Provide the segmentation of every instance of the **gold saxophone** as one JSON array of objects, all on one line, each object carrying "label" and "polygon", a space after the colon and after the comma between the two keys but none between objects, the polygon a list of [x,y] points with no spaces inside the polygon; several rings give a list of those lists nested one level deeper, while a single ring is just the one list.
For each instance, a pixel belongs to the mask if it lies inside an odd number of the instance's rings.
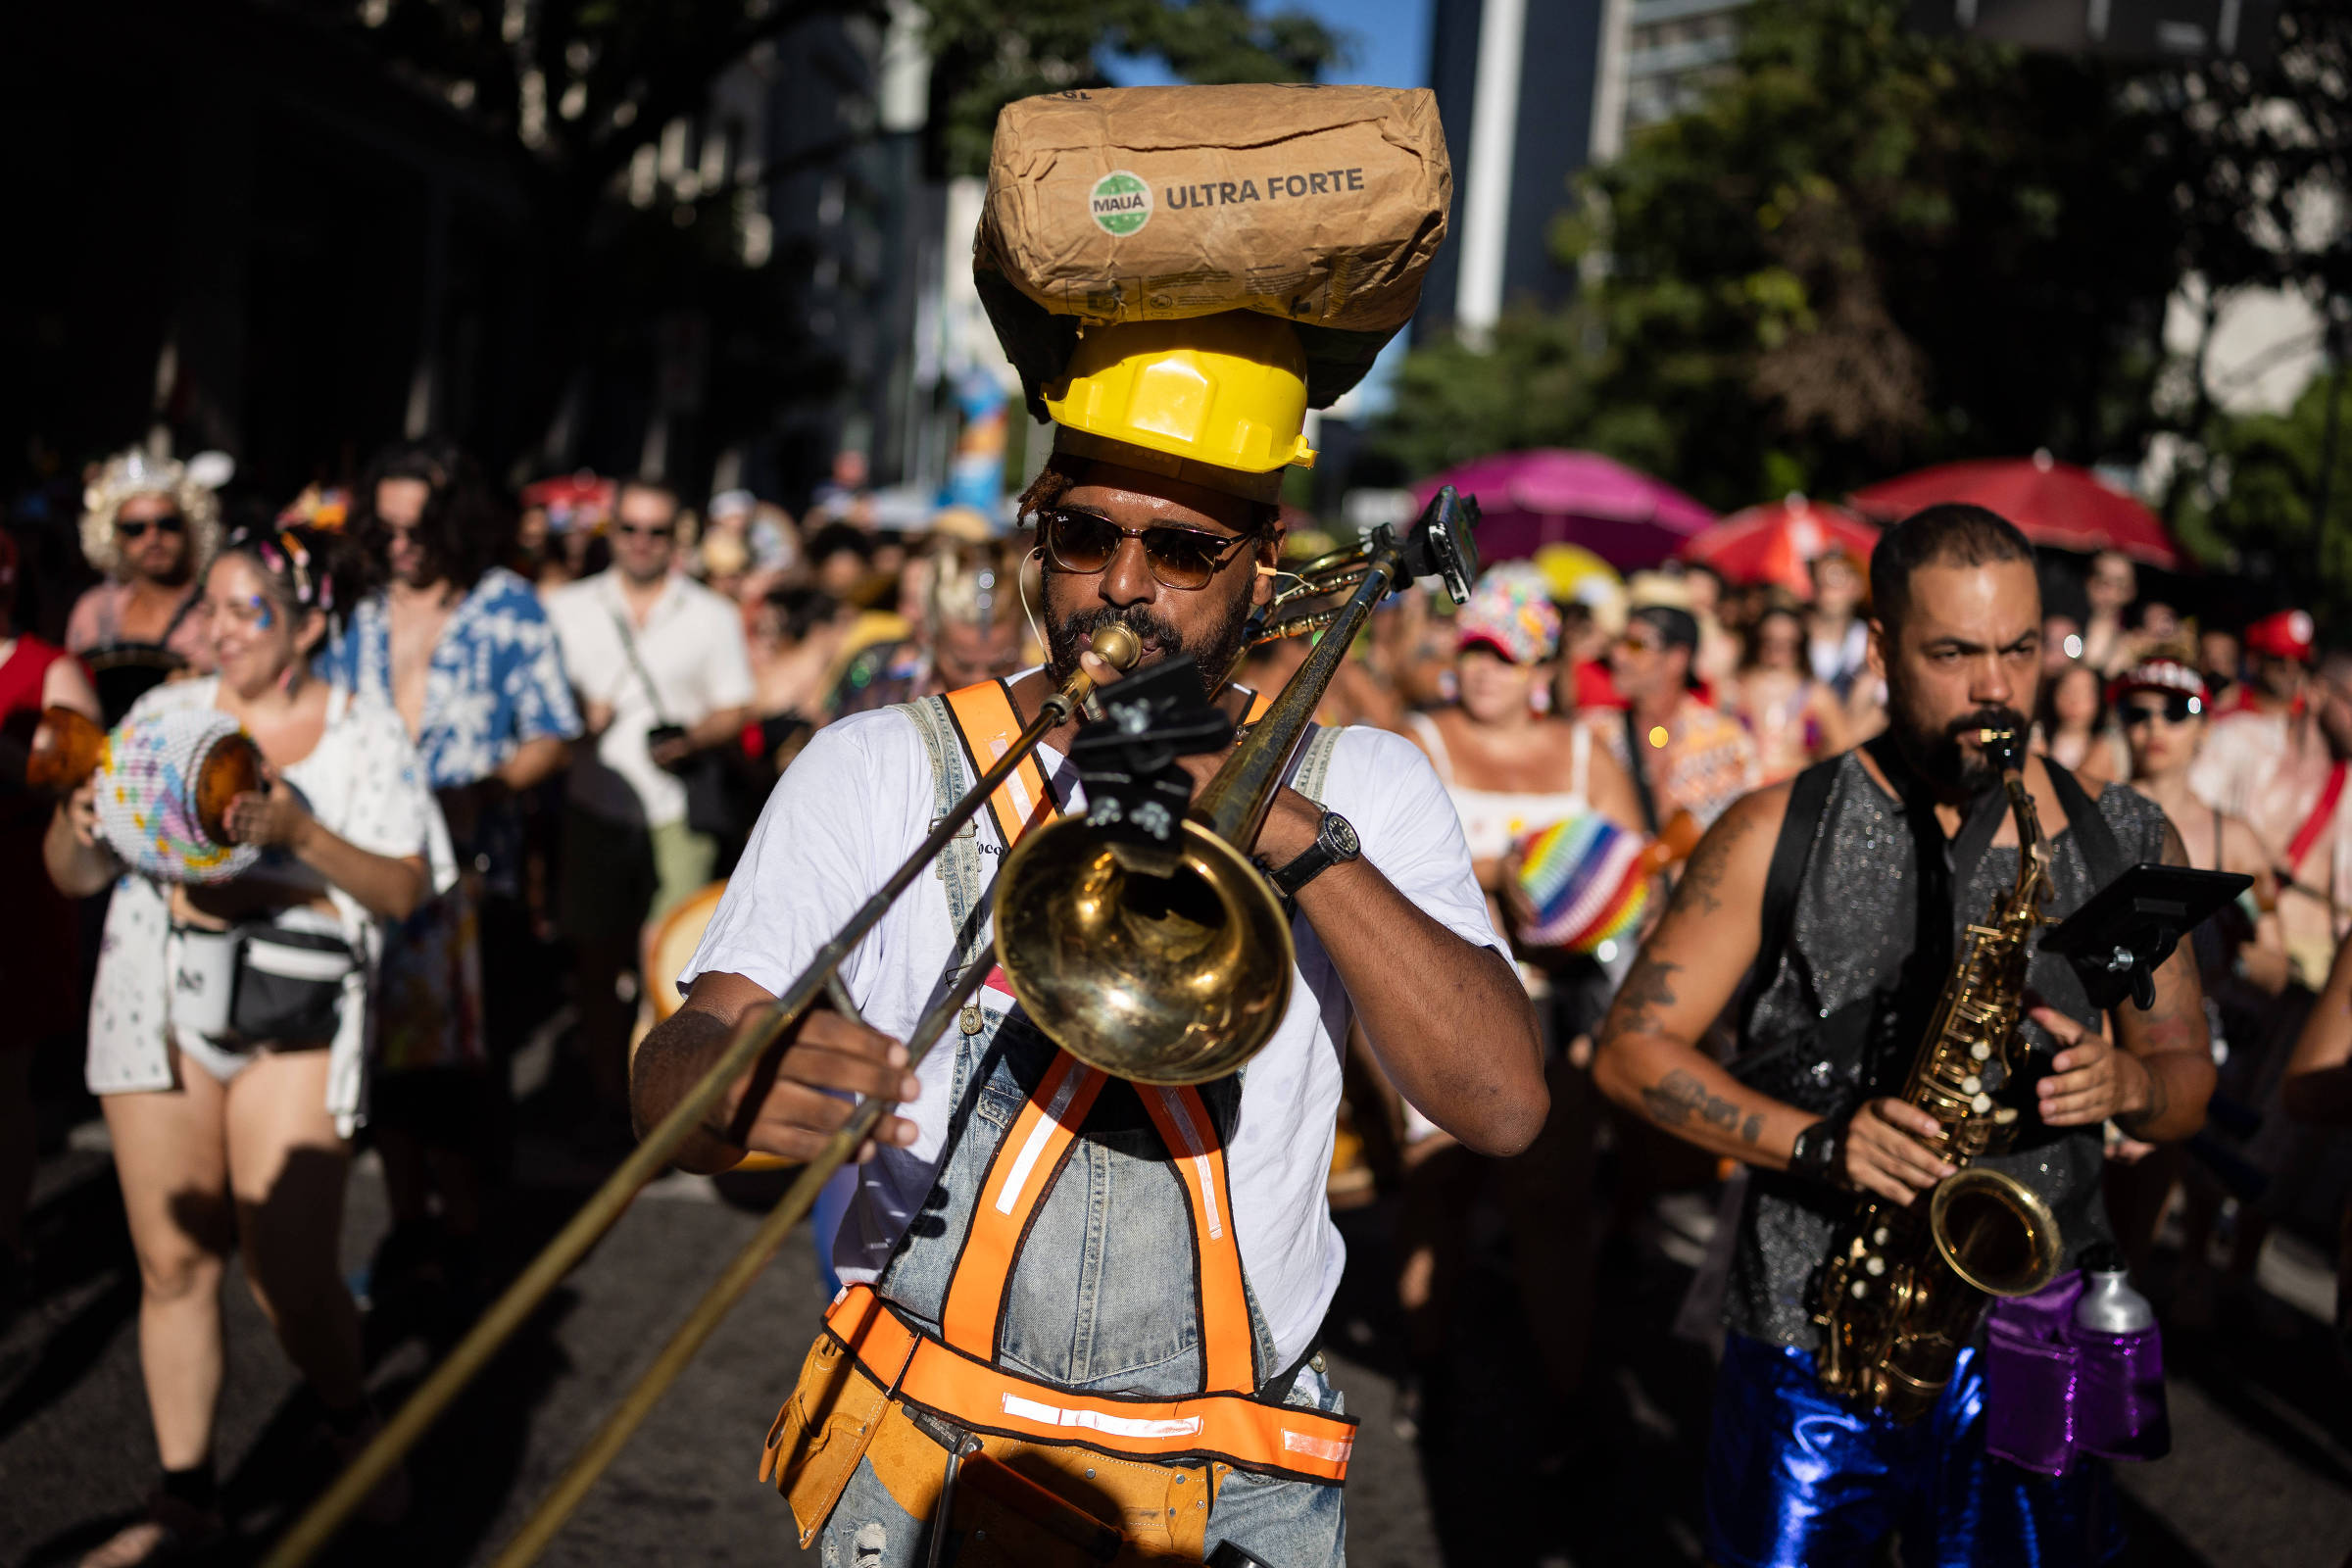
[{"label": "gold saxophone", "polygon": [[2011,1077],[2010,1049],[2021,1014],[2031,935],[2051,893],[2047,848],[2022,771],[2020,737],[2010,730],[1984,730],[1979,739],[1998,767],[2020,839],[2016,887],[1995,897],[1985,922],[1970,925],[1900,1097],[1937,1118],[1942,1132],[1930,1146],[1958,1171],[1909,1206],[1873,1197],[1861,1198],[1838,1231],[1823,1278],[1814,1320],[1826,1330],[1819,1371],[1825,1390],[1906,1422],[1933,1408],[1973,1332],[1986,1296],[2023,1296],[2044,1287],[2058,1270],[2062,1250],[2056,1221],[2046,1202],[2013,1176],[1970,1165],[1980,1154],[2004,1152],[2014,1139],[2019,1112],[1989,1092]]}]

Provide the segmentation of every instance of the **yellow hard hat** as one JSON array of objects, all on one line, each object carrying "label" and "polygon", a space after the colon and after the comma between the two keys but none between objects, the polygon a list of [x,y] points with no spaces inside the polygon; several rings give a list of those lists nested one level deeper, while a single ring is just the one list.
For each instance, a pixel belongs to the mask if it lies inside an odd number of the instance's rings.
[{"label": "yellow hard hat", "polygon": [[1306,402],[1305,356],[1295,331],[1286,320],[1237,310],[1190,319],[1123,322],[1086,328],[1063,379],[1044,388],[1046,406],[1058,427],[1056,450],[1144,467],[1258,500],[1272,500],[1279,492],[1281,470],[1290,466],[1312,466],[1316,456],[1302,432]]}]

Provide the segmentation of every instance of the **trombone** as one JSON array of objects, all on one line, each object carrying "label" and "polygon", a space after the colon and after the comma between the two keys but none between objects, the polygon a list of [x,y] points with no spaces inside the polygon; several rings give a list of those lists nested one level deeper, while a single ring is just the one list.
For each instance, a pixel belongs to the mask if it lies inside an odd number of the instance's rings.
[{"label": "trombone", "polygon": [[[1353,636],[1378,603],[1405,577],[1439,576],[1458,604],[1479,569],[1470,532],[1478,506],[1444,488],[1404,543],[1384,525],[1357,547],[1313,561],[1299,582],[1253,615],[1248,639],[1253,644],[1333,628],[1195,803],[1216,829],[1186,822],[1187,849],[1217,859],[1215,890],[1245,924],[1215,935],[1221,950],[1237,955],[1220,972],[1270,988],[1224,1049],[1189,1037],[1181,1069],[1200,1076],[1145,1081],[1194,1082],[1231,1070],[1200,1071],[1203,1060],[1231,1055],[1236,1065],[1268,1040],[1288,999],[1293,949],[1286,918],[1264,924],[1265,908],[1279,909],[1269,887],[1233,845],[1250,843]],[[351,1513],[593,1245],[734,1082],[777,1046],[788,1028],[823,991],[847,1016],[858,1016],[837,972],[848,954],[1039,743],[1087,705],[1094,688],[1084,673],[1075,673],[1014,741],[777,1001],[740,1024],[726,1052],[494,1304],[455,1349],[264,1559],[263,1568],[299,1568],[322,1550]],[[891,1102],[862,1099],[585,1445],[491,1566],[520,1568],[535,1561],[668,1388],[778,1251],[827,1182],[872,1132]],[[920,1018],[906,1039],[910,1072],[983,982],[990,966],[974,962]],[[1093,650],[1123,672],[1141,658],[1135,633],[1116,624],[1094,633]],[[1277,606],[1353,589],[1337,611],[1272,614]],[[1001,890],[995,906],[1001,962],[1010,976],[1013,945],[1005,940],[1007,902]],[[1241,949],[1257,940],[1272,944],[1280,960],[1238,961]],[[1023,836],[1023,848],[1077,820],[1065,818]],[[1073,1015],[1045,1031],[1067,1049],[1055,1028],[1074,1034],[1084,1023]],[[1058,843],[1080,857],[1089,847],[1064,837]],[[1263,906],[1250,903],[1245,872]]]},{"label": "trombone", "polygon": [[1195,800],[1172,853],[1141,850],[1072,814],[1024,834],[996,880],[994,913],[1000,964],[1024,1011],[1062,1051],[1113,1076],[1151,1085],[1199,1084],[1232,1073],[1266,1044],[1289,1008],[1295,955],[1289,912],[1249,855],[1320,703],[1362,625],[1401,578],[1440,575],[1458,605],[1476,574],[1475,506],[1446,487],[1404,542],[1383,525],[1356,547],[1312,561],[1266,609],[1353,589],[1341,606],[1260,621],[1253,642],[1322,630],[1322,640]]},{"label": "trombone", "polygon": [[[263,1568],[298,1568],[322,1550],[348,1517],[617,1219],[733,1084],[779,1045],[788,1030],[823,992],[849,1017],[858,1015],[837,971],[852,950],[1050,732],[1067,722],[1092,697],[1092,678],[1075,671],[1061,689],[1047,697],[1034,720],[822,949],[776,1002],[743,1019],[723,1054],[592,1196],[265,1558]],[[749,1285],[832,1176],[877,1125],[889,1102],[867,1099],[802,1172],[772,1214],[656,1364],[670,1369],[649,1392],[642,1383],[590,1445],[590,1452],[610,1435],[612,1453]],[[987,965],[975,963],[918,1022],[908,1041],[910,1071],[984,979]],[[1141,641],[1131,629],[1114,624],[1094,634],[1092,650],[1122,672],[1141,659]],[[498,1560],[523,1563],[537,1554],[517,1555],[520,1539]],[[591,1470],[571,1495],[584,1492]]]}]

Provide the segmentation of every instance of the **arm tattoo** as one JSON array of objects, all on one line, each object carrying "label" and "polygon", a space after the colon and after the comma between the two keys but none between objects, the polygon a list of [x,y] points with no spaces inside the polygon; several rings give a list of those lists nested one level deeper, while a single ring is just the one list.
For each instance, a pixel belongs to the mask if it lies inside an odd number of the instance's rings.
[{"label": "arm tattoo", "polygon": [[1743,1141],[1752,1144],[1758,1141],[1763,1125],[1764,1119],[1761,1113],[1751,1113],[1745,1120],[1741,1128],[1741,1137]]},{"label": "arm tattoo", "polygon": [[1751,821],[1744,811],[1728,813],[1709,831],[1691,857],[1674,890],[1671,906],[1702,916],[1715,914],[1723,906],[1718,892],[1727,872],[1735,846],[1751,830]]},{"label": "arm tattoo", "polygon": [[1630,1032],[1647,1032],[1658,1027],[1658,1012],[1677,1004],[1672,982],[1674,974],[1683,966],[1676,962],[1642,957],[1639,959],[1618,992],[1603,1029],[1603,1039]]},{"label": "arm tattoo", "polygon": [[1712,1096],[1696,1078],[1686,1070],[1677,1068],[1670,1072],[1656,1086],[1643,1090],[1642,1097],[1645,1107],[1654,1121],[1663,1126],[1683,1126],[1693,1113],[1728,1131],[1738,1124],[1740,1111],[1732,1102]]}]

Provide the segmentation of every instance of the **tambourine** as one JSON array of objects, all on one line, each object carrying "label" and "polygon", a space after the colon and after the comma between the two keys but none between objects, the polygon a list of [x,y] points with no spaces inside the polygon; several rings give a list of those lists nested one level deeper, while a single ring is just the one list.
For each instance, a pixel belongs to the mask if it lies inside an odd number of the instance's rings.
[{"label": "tambourine", "polygon": [[1649,908],[1652,877],[1666,865],[1687,857],[1702,833],[1689,812],[1679,813],[1657,840],[1650,840],[1590,809],[1520,839],[1518,886],[1535,917],[1520,935],[1527,947],[1559,949],[1576,955],[1592,955],[1635,932]]},{"label": "tambourine", "polygon": [[99,837],[135,872],[163,881],[209,884],[230,880],[248,870],[260,856],[259,846],[231,842],[226,825],[226,811],[237,795],[264,787],[264,762],[258,747],[233,718],[211,709],[186,709],[128,720],[108,732],[73,709],[45,709],[25,771],[28,785],[64,795],[94,775]]}]

